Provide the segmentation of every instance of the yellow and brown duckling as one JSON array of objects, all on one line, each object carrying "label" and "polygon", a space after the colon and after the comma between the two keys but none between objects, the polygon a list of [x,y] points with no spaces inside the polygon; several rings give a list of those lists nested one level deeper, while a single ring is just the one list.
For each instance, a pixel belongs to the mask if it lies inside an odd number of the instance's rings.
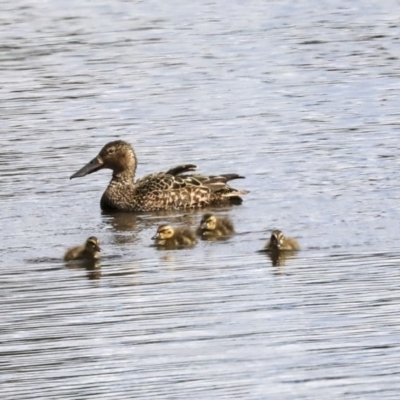
[{"label": "yellow and brown duckling", "polygon": [[130,144],[124,141],[118,140],[106,144],[95,158],[69,178],[81,177],[105,168],[111,169],[113,173],[111,180],[101,199],[100,205],[103,210],[112,211],[119,211],[142,212],[162,210],[193,208],[200,208],[214,204],[239,204],[243,201],[240,196],[249,192],[244,190],[237,190],[229,186],[226,182],[244,177],[237,174],[228,174],[216,176],[190,175],[184,174],[193,171],[198,167],[192,164],[182,165],[170,169],[166,172],[155,173],[144,177],[138,180],[134,181],[137,164],[137,160],[134,150]]},{"label": "yellow and brown duckling", "polygon": [[271,236],[264,249],[266,251],[296,251],[300,250],[299,244],[296,239],[284,236],[281,230],[272,230]]},{"label": "yellow and brown duckling", "polygon": [[186,247],[190,247],[196,244],[197,241],[195,233],[190,229],[185,227],[180,227],[174,228],[169,225],[165,224],[158,227],[156,234],[152,238],[157,246],[172,249]]},{"label": "yellow and brown duckling", "polygon": [[65,261],[78,260],[96,260],[100,258],[100,242],[98,238],[92,236],[87,239],[84,245],[71,248],[65,253],[64,258]]},{"label": "yellow and brown duckling", "polygon": [[229,218],[225,217],[217,217],[211,213],[207,213],[203,215],[201,220],[200,225],[197,230],[197,234],[204,238],[209,237],[228,236],[234,234],[234,226],[232,222]]}]

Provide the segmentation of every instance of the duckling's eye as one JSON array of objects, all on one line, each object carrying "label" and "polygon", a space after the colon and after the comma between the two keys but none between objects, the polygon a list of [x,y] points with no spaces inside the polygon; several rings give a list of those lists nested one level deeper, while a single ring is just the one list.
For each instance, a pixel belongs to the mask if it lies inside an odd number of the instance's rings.
[{"label": "duckling's eye", "polygon": [[107,149],[107,153],[109,154],[113,154],[115,151],[115,147],[109,147],[111,148]]}]

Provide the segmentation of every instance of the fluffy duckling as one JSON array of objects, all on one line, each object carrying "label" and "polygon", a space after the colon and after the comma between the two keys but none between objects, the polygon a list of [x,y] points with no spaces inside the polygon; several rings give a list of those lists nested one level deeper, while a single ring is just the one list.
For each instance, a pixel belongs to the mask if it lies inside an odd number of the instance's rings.
[{"label": "fluffy duckling", "polygon": [[278,230],[273,230],[270,239],[267,243],[264,249],[266,251],[296,251],[300,249],[298,242],[293,238],[288,238],[283,235],[282,231]]},{"label": "fluffy duckling", "polygon": [[70,249],[66,252],[64,256],[64,260],[67,261],[82,259],[87,260],[96,260],[100,258],[100,242],[98,238],[93,236],[86,239],[85,245],[74,247]]},{"label": "fluffy duckling", "polygon": [[164,224],[159,227],[156,234],[152,238],[157,246],[172,249],[182,247],[186,247],[193,246],[197,242],[195,233],[188,228],[184,227],[173,228],[172,226]]},{"label": "fluffy duckling", "polygon": [[214,214],[208,213],[204,214],[201,220],[199,228],[197,230],[198,235],[203,237],[207,237],[214,236],[212,237],[221,236],[226,236],[234,234],[234,228],[233,224],[229,218],[225,217],[217,218]]}]

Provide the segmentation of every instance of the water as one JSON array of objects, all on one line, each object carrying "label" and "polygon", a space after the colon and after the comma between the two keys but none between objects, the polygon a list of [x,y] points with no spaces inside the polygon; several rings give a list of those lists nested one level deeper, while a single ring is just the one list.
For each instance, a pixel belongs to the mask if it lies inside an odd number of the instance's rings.
[{"label": "water", "polygon": [[[320,399],[328,392],[331,399],[399,398],[400,330],[398,320],[400,246],[397,241],[399,213],[399,48],[397,2],[270,1],[266,2],[105,2],[39,2],[24,0],[0,3],[0,132],[1,213],[0,272],[2,321],[0,329],[0,376],[2,399],[84,399],[175,398]],[[200,173],[239,173],[247,176],[233,186],[251,191],[241,206],[215,211],[232,218],[238,234],[226,242],[200,242],[194,249],[163,252],[152,247],[151,238],[160,222],[197,225],[202,212],[177,212],[173,214],[109,215],[101,213],[98,200],[110,179],[109,170],[71,181],[68,177],[96,155],[104,144],[119,137],[134,144],[139,160],[138,177],[185,163],[197,163]],[[64,249],[82,243],[89,235],[99,236],[105,254],[97,269],[63,263]],[[267,255],[256,252],[263,247],[273,227],[299,239],[303,251],[274,265]]]}]

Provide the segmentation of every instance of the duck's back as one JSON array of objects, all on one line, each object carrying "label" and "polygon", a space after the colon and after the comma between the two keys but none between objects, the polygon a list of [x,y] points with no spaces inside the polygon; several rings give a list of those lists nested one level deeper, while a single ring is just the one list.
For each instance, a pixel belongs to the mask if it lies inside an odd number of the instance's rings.
[{"label": "duck's back", "polygon": [[300,250],[300,247],[296,239],[292,238],[288,237],[290,238],[285,238],[284,244],[282,246],[281,250],[295,251]]},{"label": "duck's back", "polygon": [[239,195],[246,192],[239,192],[227,185],[222,176],[222,181],[218,181],[216,177],[212,179],[198,175],[187,175],[179,176],[163,173],[156,173],[144,177],[137,181],[135,185],[135,210],[142,211],[149,211],[175,209],[194,208],[201,208],[211,204],[232,202],[236,204],[240,198]]},{"label": "duck's back", "polygon": [[85,247],[83,246],[76,246],[78,247],[74,247],[68,250],[67,251],[64,256],[64,260],[67,261],[75,260],[79,259],[84,258]]},{"label": "duck's back", "polygon": [[225,217],[226,218],[221,218],[217,220],[217,229],[219,234],[222,235],[229,235],[234,233],[234,226],[232,222],[229,218]]},{"label": "duck's back", "polygon": [[182,228],[176,228],[175,231],[173,238],[172,238],[177,246],[190,246],[196,243],[197,239],[195,234],[191,229],[184,227],[180,227]]}]

